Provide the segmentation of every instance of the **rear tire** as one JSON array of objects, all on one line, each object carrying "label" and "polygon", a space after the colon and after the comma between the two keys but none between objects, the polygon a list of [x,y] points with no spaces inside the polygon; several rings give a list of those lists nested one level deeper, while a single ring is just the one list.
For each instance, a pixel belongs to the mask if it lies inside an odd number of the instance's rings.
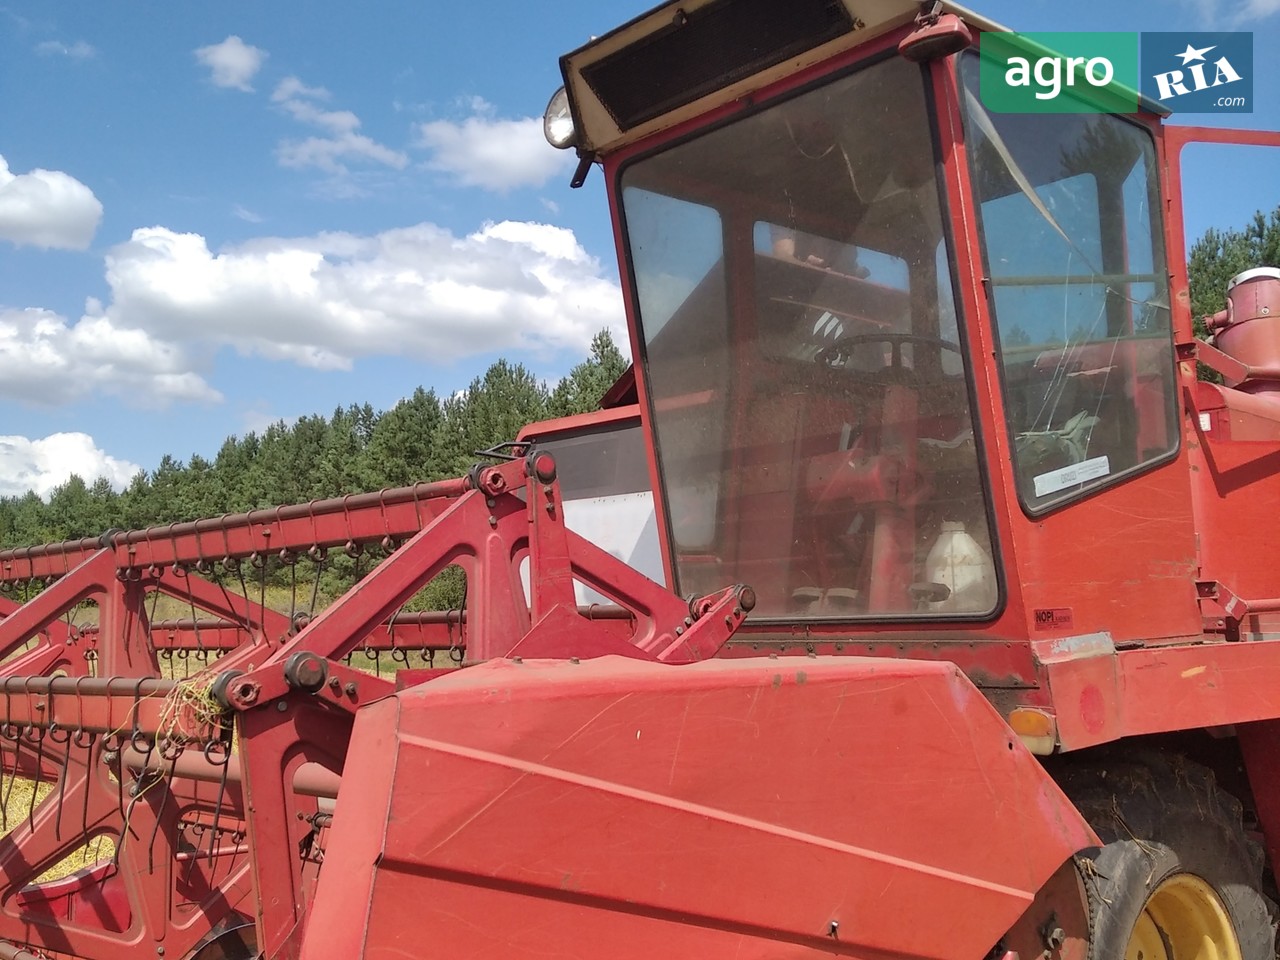
[{"label": "rear tire", "polygon": [[1261,892],[1263,857],[1261,848],[1244,834],[1239,801],[1219,788],[1210,769],[1177,758],[1153,754],[1138,758],[1071,766],[1062,778],[1062,787],[1106,845],[1080,858],[1088,895],[1091,933],[1088,960],[1276,960],[1272,906]]}]

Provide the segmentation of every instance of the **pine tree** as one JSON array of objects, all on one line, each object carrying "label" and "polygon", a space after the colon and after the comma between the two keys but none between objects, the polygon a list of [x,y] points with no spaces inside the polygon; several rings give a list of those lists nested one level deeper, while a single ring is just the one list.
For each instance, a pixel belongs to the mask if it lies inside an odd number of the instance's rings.
[{"label": "pine tree", "polygon": [[1188,259],[1188,276],[1192,309],[1198,335],[1206,334],[1202,318],[1225,308],[1227,281],[1242,271],[1261,266],[1280,267],[1280,206],[1268,215],[1258,211],[1250,223],[1241,230],[1230,229],[1223,231],[1210,228],[1192,247]]},{"label": "pine tree", "polygon": [[591,353],[588,359],[574,367],[552,392],[548,402],[548,415],[555,417],[560,417],[587,412],[598,409],[601,398],[625,371],[628,365],[626,358],[618,348],[607,330],[601,330],[592,340]]},{"label": "pine tree", "polygon": [[476,452],[515,438],[523,425],[546,418],[548,393],[538,380],[522,365],[500,360],[489,367],[484,375],[473,380],[466,391],[444,401],[442,422],[435,435],[436,451],[446,475],[461,475],[477,460]]},{"label": "pine tree", "polygon": [[378,417],[369,437],[365,460],[364,485],[370,489],[404,486],[418,481],[440,479],[445,476],[444,465],[436,447],[437,433],[441,428],[443,414],[441,404],[434,391],[418,387],[411,396],[401,401]]}]

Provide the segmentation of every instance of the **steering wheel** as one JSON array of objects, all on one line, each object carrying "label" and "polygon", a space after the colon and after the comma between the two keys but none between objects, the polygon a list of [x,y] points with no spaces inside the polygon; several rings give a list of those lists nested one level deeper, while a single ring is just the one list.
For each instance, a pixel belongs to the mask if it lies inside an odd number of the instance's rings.
[{"label": "steering wheel", "polygon": [[959,346],[940,337],[891,332],[880,332],[872,334],[852,335],[843,336],[817,352],[814,358],[815,363],[832,369],[852,357],[855,348],[866,344],[883,343],[891,346],[890,364],[877,370],[859,371],[876,377],[890,372],[895,380],[918,382],[920,378],[919,370],[903,365],[902,350],[903,344],[916,344],[929,345],[961,355]]}]

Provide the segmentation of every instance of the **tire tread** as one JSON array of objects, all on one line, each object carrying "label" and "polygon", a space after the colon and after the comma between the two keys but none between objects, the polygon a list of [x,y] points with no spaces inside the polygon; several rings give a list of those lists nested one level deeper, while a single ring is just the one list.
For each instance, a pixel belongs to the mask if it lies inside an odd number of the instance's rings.
[{"label": "tire tread", "polygon": [[1191,872],[1210,883],[1222,899],[1236,927],[1244,960],[1275,960],[1275,905],[1261,893],[1265,857],[1262,847],[1244,831],[1240,800],[1218,786],[1212,770],[1178,755],[1145,751],[1066,764],[1058,772],[1058,783],[1105,845],[1077,856],[1087,894],[1091,932],[1090,960],[1116,960],[1122,953],[1148,895],[1165,877],[1178,872]]}]

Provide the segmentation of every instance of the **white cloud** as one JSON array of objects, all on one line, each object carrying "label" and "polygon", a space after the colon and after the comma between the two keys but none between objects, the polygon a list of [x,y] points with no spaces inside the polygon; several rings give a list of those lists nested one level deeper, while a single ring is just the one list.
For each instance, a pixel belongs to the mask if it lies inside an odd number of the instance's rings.
[{"label": "white cloud", "polygon": [[104,477],[118,490],[123,489],[141,468],[136,464],[110,456],[96,446],[93,438],[83,433],[57,433],[35,441],[21,436],[0,436],[0,496],[19,496],[32,491],[45,498],[74,473],[91,485],[97,478]]},{"label": "white cloud", "polygon": [[342,201],[369,197],[373,192],[362,184],[369,183],[377,185],[376,174],[370,171],[352,172],[344,168],[323,179],[315,181],[309,186],[309,195],[320,199]]},{"label": "white cloud", "polygon": [[1197,14],[1202,21],[1208,22],[1217,17],[1219,0],[1180,0],[1182,5],[1188,7]]},{"label": "white cloud", "polygon": [[283,108],[299,121],[323,128],[334,134],[340,135],[352,132],[360,127],[360,119],[352,111],[328,111],[320,109],[311,102],[303,99],[290,99],[282,103]]},{"label": "white cloud", "polygon": [[133,403],[168,403],[174,401],[219,401],[222,397],[195,372],[181,348],[161,340],[140,329],[119,327],[103,314],[97,300],[90,300],[80,321],[72,324],[56,313],[39,308],[15,309],[0,308],[0,397],[24,403],[64,404],[94,393],[115,394]]},{"label": "white cloud", "polygon": [[298,238],[264,237],[222,250],[211,250],[202,235],[178,233],[160,226],[135,230],[130,240],[107,251],[104,274],[111,296],[105,304],[91,297],[76,322],[48,310],[0,308],[0,400],[60,405],[99,395],[117,396],[128,404],[215,403],[225,399],[204,377],[219,348],[321,370],[346,370],[363,357],[394,356],[437,362],[495,352],[530,354],[543,360],[563,351],[583,356],[594,333],[607,327],[625,344],[621,293],[600,262],[585,251],[571,230],[538,223],[502,221],[461,237],[429,222],[371,235],[330,233]]},{"label": "white cloud", "polygon": [[569,153],[552,148],[545,139],[540,118],[501,119],[493,116],[491,106],[475,97],[471,103],[472,115],[458,123],[442,120],[423,123],[418,126],[417,145],[432,152],[427,167],[445,174],[457,183],[500,192],[522,187],[542,187],[552,178],[568,170],[574,160]]},{"label": "white cloud", "polygon": [[402,170],[408,163],[408,156],[357,132],[361,125],[360,119],[351,111],[322,109],[315,101],[328,101],[331,95],[324,87],[309,87],[295,76],[288,76],[278,84],[271,99],[298,122],[322,129],[328,135],[309,137],[303,140],[284,140],[277,146],[276,156],[282,166],[296,169],[315,167],[336,176],[343,176],[349,172],[344,161],[363,160]]},{"label": "white cloud", "polygon": [[243,433],[254,433],[260,435],[266,432],[268,428],[277,423],[292,425],[301,418],[297,415],[286,418],[270,412],[268,408],[261,402],[242,412],[241,419]]},{"label": "white cloud", "polygon": [[12,174],[4,157],[0,154],[0,238],[20,246],[24,244],[43,248],[84,249],[88,247],[101,219],[103,208],[90,188],[66,173],[37,168],[26,174]]},{"label": "white cloud", "polygon": [[246,44],[239,36],[231,35],[220,43],[199,48],[193,52],[199,62],[211,70],[211,80],[216,86],[250,92],[254,89],[250,83],[269,55],[265,50]]},{"label": "white cloud", "polygon": [[214,253],[202,237],[157,227],[135,230],[131,240],[108,252],[106,278],[113,294],[103,316],[118,330],[142,331],[153,340],[175,345],[201,341],[229,345],[245,353],[321,369],[348,369],[357,358],[379,355],[441,360],[494,351],[584,351],[593,333],[606,326],[621,337],[623,318],[619,289],[569,230],[542,224],[510,221],[488,225],[464,238],[429,223],[368,236],[334,233],[298,239],[265,238]]},{"label": "white cloud", "polygon": [[1238,22],[1265,18],[1280,13],[1280,0],[1247,0],[1237,18]]},{"label": "white cloud", "polygon": [[1190,7],[1196,14],[1206,29],[1222,29],[1226,26],[1238,28],[1280,13],[1280,0],[1182,0],[1183,5]]},{"label": "white cloud", "polygon": [[39,43],[35,48],[35,52],[42,56],[64,56],[74,60],[82,60],[91,58],[96,55],[96,49],[88,43],[82,40],[77,41],[69,45],[63,42],[50,40]]},{"label": "white cloud", "polygon": [[331,97],[330,91],[323,87],[311,87],[303,83],[298,77],[291,75],[279,82],[271,97],[272,102],[280,103],[288,101],[297,97],[306,97],[328,101]]},{"label": "white cloud", "polygon": [[250,223],[259,224],[264,222],[264,217],[238,203],[233,206],[232,212],[235,217]]},{"label": "white cloud", "polygon": [[310,137],[301,141],[282,141],[277,148],[277,159],[282,166],[292,168],[315,167],[333,174],[346,174],[349,168],[341,161],[362,158],[397,169],[403,169],[409,160],[403,153],[384,146],[363,135],[351,133],[345,133],[335,137]]}]

